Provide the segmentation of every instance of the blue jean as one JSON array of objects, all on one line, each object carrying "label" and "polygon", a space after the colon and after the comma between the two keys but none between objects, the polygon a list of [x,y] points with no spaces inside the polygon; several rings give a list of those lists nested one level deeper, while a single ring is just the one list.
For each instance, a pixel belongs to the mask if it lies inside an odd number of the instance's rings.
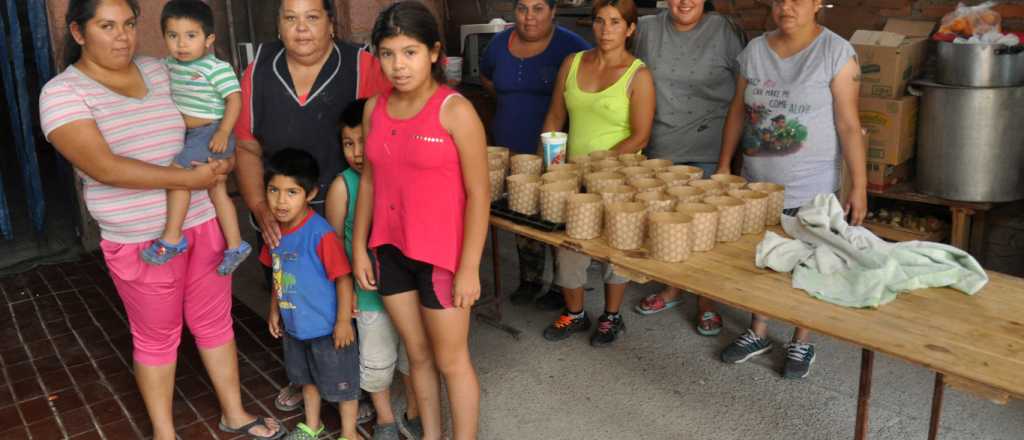
[{"label": "blue jean", "polygon": [[209,146],[210,142],[220,125],[220,120],[207,125],[186,130],[185,144],[180,153],[175,157],[174,162],[183,168],[190,169],[192,166],[192,162],[199,162],[203,163],[207,162],[209,158],[220,159],[227,159],[233,157],[235,148],[235,140],[233,135],[229,136],[227,149],[221,153],[214,153],[210,151]]}]

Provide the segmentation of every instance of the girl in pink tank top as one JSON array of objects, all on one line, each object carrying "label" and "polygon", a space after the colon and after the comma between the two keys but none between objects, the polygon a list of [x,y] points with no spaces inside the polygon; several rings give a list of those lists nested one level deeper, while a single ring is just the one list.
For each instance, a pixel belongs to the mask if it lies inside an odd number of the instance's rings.
[{"label": "girl in pink tank top", "polygon": [[[453,439],[476,439],[479,410],[479,386],[468,348],[470,308],[480,295],[479,266],[488,225],[489,195],[484,128],[474,109],[466,99],[443,84],[442,45],[435,18],[420,2],[399,2],[380,13],[371,37],[383,70],[394,88],[368,101],[364,117],[366,145],[364,170],[361,175],[353,237],[353,275],[363,288],[378,291],[408,351],[412,379],[426,440],[442,438],[438,372],[444,375],[453,415]],[[376,268],[372,264],[367,249],[374,251]]]}]

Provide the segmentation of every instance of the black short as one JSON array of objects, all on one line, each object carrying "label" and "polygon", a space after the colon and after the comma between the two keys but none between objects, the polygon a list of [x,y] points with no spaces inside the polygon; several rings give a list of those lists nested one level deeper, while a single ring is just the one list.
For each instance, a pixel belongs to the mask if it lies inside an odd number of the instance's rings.
[{"label": "black short", "polygon": [[382,245],[375,249],[377,268],[378,293],[385,296],[411,291],[418,291],[420,301],[422,306],[432,309],[444,309],[452,307],[453,282],[454,276],[451,272],[430,264],[408,258],[397,247],[390,245]]},{"label": "black short", "polygon": [[335,349],[332,334],[307,340],[298,340],[286,333],[283,337],[283,348],[286,372],[290,383],[298,385],[315,385],[323,399],[330,402],[338,402],[358,400],[360,392],[360,367],[358,349],[356,341],[340,349]]}]

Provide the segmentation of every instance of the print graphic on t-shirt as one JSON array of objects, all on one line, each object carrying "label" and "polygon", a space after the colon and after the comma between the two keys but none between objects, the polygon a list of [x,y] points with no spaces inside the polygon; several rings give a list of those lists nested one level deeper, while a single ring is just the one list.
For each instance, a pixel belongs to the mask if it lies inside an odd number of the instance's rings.
[{"label": "print graphic on t-shirt", "polygon": [[283,271],[281,259],[281,255],[274,253],[272,254],[273,286],[273,292],[278,301],[280,309],[296,309],[294,304],[284,299],[284,295],[294,293],[293,290],[296,281],[294,275]]},{"label": "print graphic on t-shirt", "polygon": [[801,149],[808,136],[807,127],[800,122],[799,115],[811,112],[811,105],[790,101],[790,90],[779,88],[773,80],[762,81],[750,78],[748,86],[752,95],[763,98],[756,100],[764,103],[745,104],[745,115],[746,121],[743,138],[743,154],[753,156],[781,156],[793,154]]}]

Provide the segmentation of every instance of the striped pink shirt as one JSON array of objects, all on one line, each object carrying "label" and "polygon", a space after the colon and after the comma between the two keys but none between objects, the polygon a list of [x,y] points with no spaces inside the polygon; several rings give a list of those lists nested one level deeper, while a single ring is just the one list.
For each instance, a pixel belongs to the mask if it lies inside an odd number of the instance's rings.
[{"label": "striped pink shirt", "polygon": [[[183,146],[186,125],[171,98],[169,86],[169,74],[164,64],[155,58],[137,57],[134,61],[146,82],[148,93],[141,99],[126,97],[108,89],[71,66],[48,82],[42,90],[39,104],[42,130],[47,137],[54,130],[73,121],[93,119],[113,154],[167,167]],[[126,244],[144,242],[158,238],[164,229],[166,218],[166,191],[130,189],[114,187],[96,181],[79,170],[78,174],[82,178],[85,203],[91,215],[98,222],[103,240]],[[216,215],[205,191],[193,191],[190,206],[184,228],[190,228],[212,219]]]}]

